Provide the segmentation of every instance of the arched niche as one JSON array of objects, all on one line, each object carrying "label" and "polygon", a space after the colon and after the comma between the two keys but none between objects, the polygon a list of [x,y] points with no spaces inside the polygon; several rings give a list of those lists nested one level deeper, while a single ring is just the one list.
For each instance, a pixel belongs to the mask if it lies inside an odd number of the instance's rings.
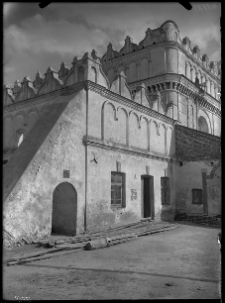
[{"label": "arched niche", "polygon": [[158,152],[159,150],[160,141],[159,143],[160,139],[161,140],[160,136],[159,127],[158,123],[154,120],[151,120],[150,125],[150,151],[153,152]]},{"label": "arched niche", "polygon": [[25,115],[23,113],[20,113],[16,114],[16,115],[14,119],[15,121],[15,130],[17,131],[19,129],[23,129],[25,125]]},{"label": "arched niche", "polygon": [[117,114],[116,109],[113,103],[109,102],[105,102],[102,109],[103,118],[102,116],[102,139],[109,141],[116,142],[117,140],[117,123],[118,119],[117,118]]},{"label": "arched niche", "polygon": [[28,126],[28,131],[30,131],[36,123],[38,119],[38,112],[33,110],[27,113],[29,114],[27,115],[28,119],[27,128]]},{"label": "arched niche", "polygon": [[139,140],[139,147],[144,150],[148,150],[148,145],[149,145],[148,141],[149,135],[149,123],[147,118],[142,116],[140,122],[141,128],[140,137],[138,138]]},{"label": "arched niche", "polygon": [[209,133],[209,129],[208,124],[205,118],[201,116],[198,118],[198,129],[203,132]]},{"label": "arched niche", "polygon": [[197,121],[198,121],[197,129],[204,132],[212,134],[210,133],[212,133],[212,129],[210,119],[206,111],[202,109],[199,109],[197,117],[198,117]]},{"label": "arched niche", "polygon": [[128,115],[127,110],[119,106],[117,109],[117,120],[118,118],[117,125],[117,137],[116,139],[117,143],[125,145],[129,144],[128,143]]},{"label": "arched niche", "polygon": [[139,148],[139,141],[141,133],[139,117],[138,116],[135,112],[131,112],[129,118],[129,142],[131,147]]},{"label": "arched niche", "polygon": [[95,83],[97,83],[97,72],[95,68],[96,67],[91,67],[90,72],[90,80],[94,82]]}]

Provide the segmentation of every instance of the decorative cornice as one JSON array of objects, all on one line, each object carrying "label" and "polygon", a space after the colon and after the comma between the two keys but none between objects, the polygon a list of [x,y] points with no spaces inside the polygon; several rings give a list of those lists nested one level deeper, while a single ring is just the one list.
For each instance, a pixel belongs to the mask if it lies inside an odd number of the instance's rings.
[{"label": "decorative cornice", "polygon": [[[192,98],[196,101],[198,101],[199,105],[200,105],[208,109],[213,112],[220,117],[221,117],[221,104],[219,101],[212,97],[207,93],[205,93],[204,97],[199,96],[199,89],[195,86],[196,85],[183,75],[179,74],[166,73],[168,74],[162,74],[154,77],[150,79],[146,79],[145,84],[150,87],[156,85],[166,83],[170,83],[174,84],[172,85],[171,89],[175,90],[172,88],[176,83],[176,90],[187,96]],[[142,80],[138,81],[137,81],[133,84],[129,84],[131,88],[134,88],[134,84],[135,84],[135,88],[144,81]]]},{"label": "decorative cornice", "polygon": [[183,45],[180,44],[176,42],[176,43],[180,50],[184,52],[187,58],[188,57],[190,59],[196,64],[200,67],[201,67],[203,71],[207,73],[210,77],[214,78],[214,79],[218,84],[220,83],[220,79],[216,78],[215,75],[212,74],[209,69],[208,69],[204,66],[202,62],[201,62],[186,50]]},{"label": "decorative cornice", "polygon": [[173,157],[169,157],[161,155],[151,152],[140,149],[114,143],[99,139],[89,136],[84,136],[83,139],[84,144],[88,146],[89,145],[109,150],[117,151],[130,154],[137,156],[141,156],[144,157],[161,161],[172,162],[176,161],[177,160]]},{"label": "decorative cornice", "polygon": [[[141,52],[143,52],[147,50],[148,54],[150,48],[152,49],[160,46],[165,48],[170,47],[178,48],[191,60],[196,64],[219,84],[220,80],[203,65],[202,61],[200,61],[187,51],[183,45],[183,44],[173,41],[164,41],[156,44],[147,46],[143,49],[138,49],[134,52],[126,54],[123,56],[119,55],[119,52],[117,58],[113,58],[105,62],[102,59],[102,65],[104,69],[107,68],[107,69],[113,65],[115,67],[115,63],[120,61],[124,62],[125,61],[124,59],[126,58],[133,57],[137,55],[140,57]],[[149,58],[149,53],[148,56]]]},{"label": "decorative cornice", "polygon": [[99,94],[104,97],[116,102],[147,115],[153,117],[171,125],[173,125],[175,120],[151,109],[141,105],[133,101],[117,94],[111,91],[106,89],[106,88],[87,80],[85,86],[86,84],[87,89],[91,90],[98,93]]},{"label": "decorative cornice", "polygon": [[71,85],[64,88],[59,89],[59,90],[48,93],[41,95],[36,96],[27,100],[26,100],[16,103],[3,107],[3,113],[7,113],[19,110],[22,110],[28,107],[31,107],[42,104],[48,104],[48,102],[61,95],[68,95],[72,94],[81,89],[85,87],[85,83],[81,81],[81,83]]}]

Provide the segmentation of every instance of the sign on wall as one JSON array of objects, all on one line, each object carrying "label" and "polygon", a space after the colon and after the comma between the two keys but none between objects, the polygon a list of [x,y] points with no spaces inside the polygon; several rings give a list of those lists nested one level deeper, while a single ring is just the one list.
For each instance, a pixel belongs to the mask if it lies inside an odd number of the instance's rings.
[{"label": "sign on wall", "polygon": [[64,170],[63,173],[63,177],[66,178],[70,178],[70,170]]},{"label": "sign on wall", "polygon": [[202,189],[192,189],[192,203],[195,204],[201,204],[203,203],[202,198]]},{"label": "sign on wall", "polygon": [[137,190],[135,189],[131,189],[131,200],[137,200]]}]

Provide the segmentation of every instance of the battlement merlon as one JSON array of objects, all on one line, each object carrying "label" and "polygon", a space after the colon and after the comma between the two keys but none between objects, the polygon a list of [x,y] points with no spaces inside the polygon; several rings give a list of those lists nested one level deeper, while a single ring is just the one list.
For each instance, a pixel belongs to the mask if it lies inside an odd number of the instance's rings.
[{"label": "battlement merlon", "polygon": [[5,106],[22,101],[27,100],[36,96],[46,94],[63,88],[70,85],[87,80],[89,80],[107,88],[110,89],[110,85],[108,80],[102,69],[100,59],[97,55],[95,49],[90,53],[86,52],[80,60],[76,56],[73,60],[71,69],[70,67],[69,69],[63,61],[58,72],[51,67],[48,67],[44,77],[39,71],[36,75],[36,79],[32,82],[28,76],[24,77],[23,81],[16,80],[14,84],[14,89],[9,85],[4,85],[3,90],[3,105]]},{"label": "battlement merlon", "polygon": [[187,52],[188,55],[192,57],[193,61],[197,61],[200,65],[206,69],[209,74],[219,80],[221,79],[221,62],[210,61],[206,53],[201,57],[199,48],[196,44],[192,49],[190,40],[187,36],[181,40],[179,28],[175,22],[170,19],[162,24],[159,28],[152,30],[149,27],[146,31],[146,34],[144,39],[138,44],[132,43],[131,38],[128,36],[126,37],[124,45],[119,52],[113,49],[112,43],[108,43],[107,52],[102,56],[101,60],[103,65],[110,61],[131,53],[136,52],[153,45],[165,42],[177,42],[183,50]]}]

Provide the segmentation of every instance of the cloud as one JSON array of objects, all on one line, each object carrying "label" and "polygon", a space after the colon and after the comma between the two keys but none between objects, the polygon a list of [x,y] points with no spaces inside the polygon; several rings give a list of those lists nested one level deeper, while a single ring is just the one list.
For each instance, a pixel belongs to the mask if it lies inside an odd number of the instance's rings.
[{"label": "cloud", "polygon": [[[202,15],[190,21],[190,12],[185,11],[178,3],[171,4],[141,3],[62,3],[51,3],[48,7],[43,10],[38,9],[38,3],[34,4],[28,3],[13,4],[14,12],[9,14],[7,19],[4,15],[4,68],[8,68],[5,73],[7,82],[13,82],[18,78],[22,80],[25,75],[34,76],[37,71],[45,72],[50,65],[58,71],[61,61],[66,61],[69,66],[75,56],[81,57],[86,51],[90,51],[94,48],[97,52],[98,56],[102,56],[106,52],[108,43],[111,42],[115,50],[119,51],[123,47],[125,38],[128,34],[132,38],[134,43],[138,43],[144,39],[147,28],[155,29],[167,20],[170,19],[175,21],[179,27],[181,32],[186,32],[192,42],[192,46],[199,45],[201,53],[213,54],[213,59],[219,55],[220,40],[219,25],[207,26],[212,23],[211,19],[204,21],[207,25],[204,28],[199,20],[205,16]],[[14,71],[10,73],[10,68],[14,68]],[[6,6],[6,10],[10,8]]]},{"label": "cloud", "polygon": [[221,59],[221,50],[219,50],[221,49],[217,50],[213,53],[212,54],[210,57],[211,61],[220,61]]},{"label": "cloud", "polygon": [[[106,51],[106,46],[110,41],[110,35],[105,31],[99,28],[94,27],[90,28],[83,20],[80,24],[77,20],[73,23],[63,19],[55,20],[47,20],[39,14],[37,14],[33,17],[22,21],[20,26],[14,24],[5,29],[4,34],[4,59],[8,68],[15,66],[20,66],[21,61],[25,64],[24,69],[26,71],[26,58],[30,60],[29,65],[33,65],[33,61],[39,60],[39,65],[37,62],[37,66],[41,65],[42,61],[52,57],[57,58],[59,66],[62,61],[72,62],[74,56],[81,57],[86,51],[90,51],[94,48],[100,57],[104,54],[102,46],[104,45]],[[45,70],[53,60],[50,60]],[[98,53],[99,50],[102,53]]]},{"label": "cloud", "polygon": [[197,29],[191,33],[190,32],[190,36],[189,36],[192,42],[192,44],[198,45],[200,49],[201,48],[206,49],[210,42],[211,43],[213,41],[220,43],[221,38],[220,37],[220,31],[218,27],[219,26],[213,25],[202,30],[203,29]]}]

